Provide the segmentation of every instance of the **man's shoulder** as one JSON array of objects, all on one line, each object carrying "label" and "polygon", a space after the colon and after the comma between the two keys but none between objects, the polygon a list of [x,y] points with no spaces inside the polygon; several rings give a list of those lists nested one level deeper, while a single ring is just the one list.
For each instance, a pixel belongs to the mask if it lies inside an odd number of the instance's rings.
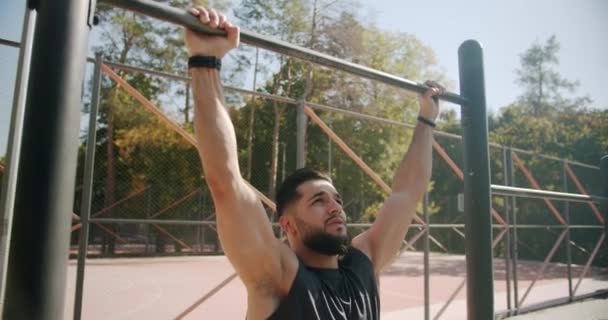
[{"label": "man's shoulder", "polygon": [[346,266],[351,266],[355,265],[363,267],[371,267],[373,270],[373,264],[370,258],[362,251],[356,247],[350,246],[347,251],[347,252],[340,260],[340,264]]}]

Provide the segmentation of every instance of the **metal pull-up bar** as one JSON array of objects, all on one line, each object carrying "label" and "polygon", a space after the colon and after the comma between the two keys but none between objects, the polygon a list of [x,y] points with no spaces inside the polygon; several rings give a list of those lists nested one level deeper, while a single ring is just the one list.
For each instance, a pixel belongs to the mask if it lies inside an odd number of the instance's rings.
[{"label": "metal pull-up bar", "polygon": [[[419,83],[341,59],[306,48],[291,44],[287,42],[275,39],[247,30],[240,30],[240,39],[244,43],[271,51],[342,71],[364,78],[420,93],[425,92],[429,87]],[[161,20],[183,26],[202,33],[214,35],[226,35],[225,31],[209,28],[201,24],[199,20],[185,10],[171,7],[149,0],[101,0],[101,2]],[[459,94],[447,92],[440,99],[461,105],[466,102]]]}]

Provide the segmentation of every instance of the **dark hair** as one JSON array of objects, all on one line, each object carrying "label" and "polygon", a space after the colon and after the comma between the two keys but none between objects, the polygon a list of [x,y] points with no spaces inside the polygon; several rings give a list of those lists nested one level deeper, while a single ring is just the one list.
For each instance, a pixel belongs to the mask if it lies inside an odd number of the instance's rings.
[{"label": "dark hair", "polygon": [[286,207],[301,196],[297,191],[298,186],[308,181],[315,180],[324,180],[331,183],[332,181],[330,177],[319,171],[308,168],[302,168],[295,171],[284,180],[277,190],[276,197],[276,210],[279,217],[284,213]]}]

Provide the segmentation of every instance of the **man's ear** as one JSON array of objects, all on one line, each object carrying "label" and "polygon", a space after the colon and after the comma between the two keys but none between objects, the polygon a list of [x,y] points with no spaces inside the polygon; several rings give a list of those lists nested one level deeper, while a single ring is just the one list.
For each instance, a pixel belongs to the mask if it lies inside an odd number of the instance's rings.
[{"label": "man's ear", "polygon": [[293,226],[290,218],[286,216],[288,215],[284,213],[279,219],[279,223],[285,234],[287,234],[291,232],[293,232]]}]

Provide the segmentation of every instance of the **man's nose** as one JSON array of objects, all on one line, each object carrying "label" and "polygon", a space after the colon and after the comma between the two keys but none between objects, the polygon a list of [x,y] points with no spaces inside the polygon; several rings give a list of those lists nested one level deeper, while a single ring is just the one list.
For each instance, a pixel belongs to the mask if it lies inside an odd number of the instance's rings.
[{"label": "man's nose", "polygon": [[333,215],[335,214],[339,214],[341,213],[343,209],[341,204],[336,200],[331,200],[329,206],[329,213]]}]

